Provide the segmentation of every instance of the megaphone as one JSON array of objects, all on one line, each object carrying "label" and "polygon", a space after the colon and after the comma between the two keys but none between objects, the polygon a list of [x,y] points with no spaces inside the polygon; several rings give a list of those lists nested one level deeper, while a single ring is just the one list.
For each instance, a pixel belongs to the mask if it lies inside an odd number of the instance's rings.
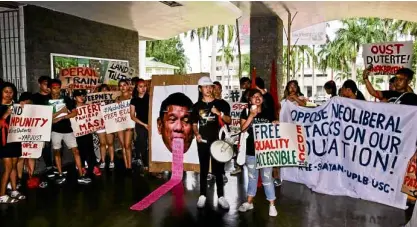
[{"label": "megaphone", "polygon": [[[233,157],[234,152],[233,147],[234,142],[235,144],[235,135],[232,135],[229,131],[226,125],[225,125],[220,129],[219,134],[219,140],[214,141],[211,145],[210,147],[210,151],[213,158],[217,161],[222,163],[226,163],[230,161]],[[225,138],[222,141],[221,139],[223,135],[223,133]]]}]

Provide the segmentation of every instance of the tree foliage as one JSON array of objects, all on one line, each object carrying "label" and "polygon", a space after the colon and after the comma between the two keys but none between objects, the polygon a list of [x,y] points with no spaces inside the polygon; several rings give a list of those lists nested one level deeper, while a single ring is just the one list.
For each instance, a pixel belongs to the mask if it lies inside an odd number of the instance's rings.
[{"label": "tree foliage", "polygon": [[185,74],[187,70],[188,66],[188,59],[185,55],[183,45],[179,37],[175,37],[167,40],[161,40],[151,41],[147,42],[146,53],[146,57],[154,57],[158,61],[179,67],[179,69],[174,71],[177,74]]}]

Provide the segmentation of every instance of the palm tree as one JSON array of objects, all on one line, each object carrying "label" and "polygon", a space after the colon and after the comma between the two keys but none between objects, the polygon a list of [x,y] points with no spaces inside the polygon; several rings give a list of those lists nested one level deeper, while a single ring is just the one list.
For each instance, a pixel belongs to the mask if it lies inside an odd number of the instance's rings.
[{"label": "palm tree", "polygon": [[234,52],[233,48],[229,45],[231,45],[229,42],[228,44],[220,49],[219,52],[221,55],[219,56],[219,60],[224,61],[226,67],[228,78],[228,86],[230,89],[230,75],[229,64],[233,62],[235,57],[233,52]]},{"label": "palm tree", "polygon": [[[196,37],[198,41],[199,51],[200,68],[200,72],[202,72],[202,56],[201,43],[201,39],[203,38],[207,40],[211,35],[213,31],[213,29],[209,27],[202,27],[200,28],[194,29],[190,31],[189,32],[190,36],[190,40],[193,41]],[[188,35],[187,31],[184,35],[186,38]]]}]

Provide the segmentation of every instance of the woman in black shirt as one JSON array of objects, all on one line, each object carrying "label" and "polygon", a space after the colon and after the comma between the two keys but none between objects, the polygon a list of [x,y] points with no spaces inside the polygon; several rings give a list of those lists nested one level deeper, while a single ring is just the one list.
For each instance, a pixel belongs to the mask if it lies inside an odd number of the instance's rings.
[{"label": "woman in black shirt", "polygon": [[[22,146],[20,142],[7,143],[8,130],[11,118],[12,111],[13,105],[17,98],[17,90],[14,84],[6,82],[1,85],[0,92],[0,99],[1,103],[0,108],[0,157],[3,161],[4,171],[1,178],[0,193],[0,203],[15,203],[26,198],[24,195],[20,194],[17,190],[17,165],[18,159],[22,154]],[[6,190],[7,184],[10,179],[12,190],[10,197],[6,194]]]},{"label": "woman in black shirt", "polygon": [[358,88],[355,82],[354,81],[350,79],[345,81],[342,87],[342,96],[348,98],[353,99],[366,101],[366,100],[363,94]]},{"label": "woman in black shirt", "polygon": [[141,158],[143,165],[145,171],[147,171],[149,166],[148,145],[148,122],[149,100],[149,96],[147,93],[147,88],[144,79],[139,79],[136,84],[133,91],[133,97],[130,103],[130,113],[131,119],[135,122],[136,138],[135,143],[136,155],[136,159]]}]

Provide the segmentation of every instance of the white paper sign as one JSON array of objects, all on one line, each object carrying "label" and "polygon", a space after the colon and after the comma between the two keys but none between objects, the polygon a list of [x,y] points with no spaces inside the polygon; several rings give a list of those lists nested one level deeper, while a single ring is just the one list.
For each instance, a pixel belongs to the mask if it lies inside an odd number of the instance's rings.
[{"label": "white paper sign", "polygon": [[126,129],[130,129],[135,127],[135,123],[132,119],[131,121],[130,112],[130,100],[126,100],[119,103],[115,103],[107,105],[101,106],[101,113],[103,117],[106,130],[107,135],[108,134],[116,132],[125,130]]},{"label": "white paper sign", "polygon": [[363,44],[363,56],[366,69],[371,63],[373,66],[372,71],[376,74],[391,75],[395,74],[397,70],[404,67],[408,68],[412,68],[413,46],[413,41],[407,41],[403,42],[389,42],[383,43]]},{"label": "white paper sign", "polygon": [[29,158],[36,159],[40,157],[41,156],[44,144],[44,142],[22,142],[22,154],[21,158]]},{"label": "white paper sign", "polygon": [[13,111],[11,117],[9,128],[9,132],[7,140],[8,143],[15,142],[31,141],[35,142],[46,141],[51,141],[52,114],[52,106],[35,105],[31,105],[27,104],[23,107],[19,104],[15,104],[13,107]]},{"label": "white paper sign", "polygon": [[72,128],[74,133],[75,137],[78,137],[96,132],[96,131],[104,129],[104,121],[102,117],[101,110],[101,104],[95,103],[97,104],[90,104],[77,107],[77,116],[73,118],[70,119]]},{"label": "white paper sign", "polygon": [[417,134],[417,107],[411,106],[361,101],[337,97],[316,108],[299,107],[290,102],[283,102],[280,116],[281,122],[301,124],[305,127],[308,151],[307,166],[298,168],[290,167],[281,169],[281,177],[285,180],[304,184],[316,192],[332,195],[347,196],[376,202],[399,208],[405,209],[406,203],[406,195],[401,190],[408,162],[416,150]]}]

